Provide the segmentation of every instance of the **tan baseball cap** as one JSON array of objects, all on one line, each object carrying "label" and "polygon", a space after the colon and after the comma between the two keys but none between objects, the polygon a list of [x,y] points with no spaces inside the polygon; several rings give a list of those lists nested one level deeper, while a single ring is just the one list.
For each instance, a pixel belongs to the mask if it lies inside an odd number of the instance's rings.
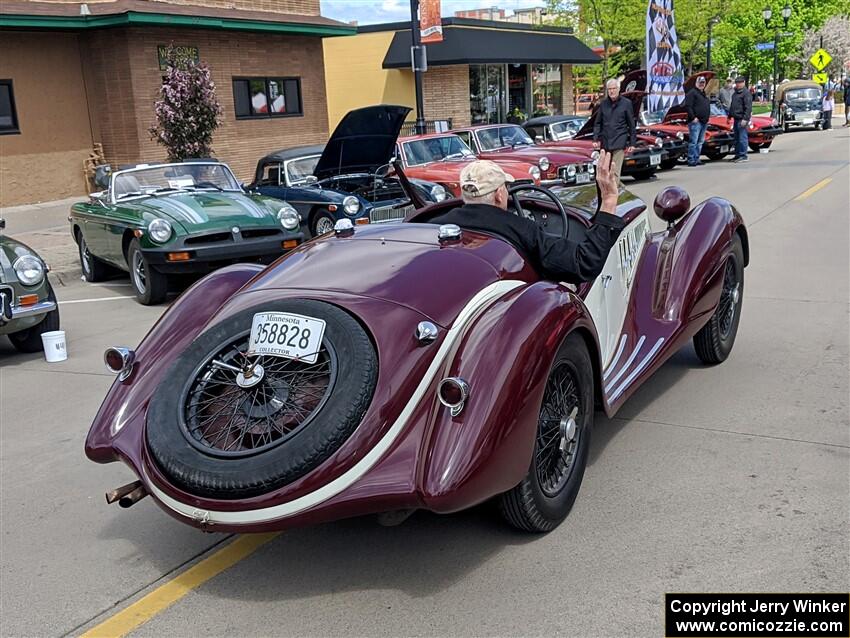
[{"label": "tan baseball cap", "polygon": [[477,160],[464,167],[460,175],[460,187],[466,193],[474,197],[480,197],[495,191],[503,185],[515,181],[514,177],[508,174],[496,163],[488,160]]}]

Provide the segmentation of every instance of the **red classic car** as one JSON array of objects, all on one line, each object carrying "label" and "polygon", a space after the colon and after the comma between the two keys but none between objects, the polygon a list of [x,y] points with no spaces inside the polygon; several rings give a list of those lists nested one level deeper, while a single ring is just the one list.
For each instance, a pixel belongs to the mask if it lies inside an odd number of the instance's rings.
[{"label": "red classic car", "polygon": [[[748,125],[748,135],[749,147],[753,152],[757,152],[761,149],[766,149],[770,147],[775,137],[783,132],[776,119],[769,115],[753,115]],[[732,124],[723,108],[715,103],[711,103],[711,115],[709,122],[718,128],[732,131]]]},{"label": "red classic car", "polygon": [[[244,532],[280,529],[372,513],[384,513],[383,522],[398,521],[419,508],[449,514],[495,497],[509,523],[533,533],[551,530],[566,517],[578,493],[586,465],[596,402],[612,416],[652,373],[692,338],[700,360],[711,365],[723,361],[732,350],[741,313],[749,241],[740,215],[728,201],[713,197],[692,208],[686,193],[672,186],[659,194],[653,207],[668,227],[652,233],[646,204],[624,190],[616,212],[627,224],[597,279],[579,286],[543,279],[520,249],[500,237],[428,220],[459,203],[456,199],[419,208],[402,224],[356,226],[343,218],[332,232],[306,243],[267,267],[242,263],[213,272],[178,298],[135,349],[114,347],[105,352],[106,365],[117,374],[86,439],[86,456],[99,463],[124,462],[139,479],[107,494],[107,500],[128,507],[149,494],[163,510],[180,521],[206,530]],[[594,185],[558,190],[522,186],[518,211],[552,234],[578,239],[587,231],[598,202]]]},{"label": "red classic car", "polygon": [[[686,145],[680,136],[664,134],[650,134],[638,130],[635,147],[632,152],[625,155],[621,175],[629,175],[637,179],[648,179],[660,168],[673,168],[680,157],[686,150]],[[546,148],[561,148],[589,153],[594,152],[593,129],[597,115],[597,109],[591,115],[571,137],[565,137],[557,134],[554,128],[562,122],[571,120],[576,116],[548,116],[532,119],[523,124],[526,131],[533,135],[537,145]],[[635,117],[638,117],[641,103],[644,93],[638,92],[623,95],[634,104]]]},{"label": "red classic car", "polygon": [[[687,143],[689,136],[687,121],[687,114],[684,104],[678,104],[665,111],[659,111],[651,112],[641,109],[638,121],[639,128],[651,134],[665,134],[677,137]],[[721,159],[734,149],[734,139],[729,129],[709,122],[706,132],[701,154],[705,155],[712,160]],[[627,74],[621,82],[623,89],[629,92],[644,92],[646,87],[646,73],[644,69],[640,69]],[[697,74],[688,78],[685,84],[685,90],[689,89],[695,85],[696,78],[702,74]],[[709,74],[713,77],[713,72],[703,72]]]},{"label": "red classic car", "polygon": [[[451,133],[438,133],[425,135],[400,137],[396,145],[396,158],[401,162],[406,176],[440,184],[455,197],[461,197],[459,183],[461,170],[470,162],[476,160],[476,156],[460,137]],[[518,184],[540,184],[541,171],[536,164],[500,158],[497,162],[505,172],[513,176]]]},{"label": "red classic car", "polygon": [[522,127],[514,124],[498,124],[464,127],[455,129],[451,132],[462,138],[479,158],[497,161],[508,159],[536,164],[541,172],[541,184],[548,186],[581,184],[592,182],[595,169],[593,156],[588,152],[574,150],[546,149],[535,146],[534,141]]}]

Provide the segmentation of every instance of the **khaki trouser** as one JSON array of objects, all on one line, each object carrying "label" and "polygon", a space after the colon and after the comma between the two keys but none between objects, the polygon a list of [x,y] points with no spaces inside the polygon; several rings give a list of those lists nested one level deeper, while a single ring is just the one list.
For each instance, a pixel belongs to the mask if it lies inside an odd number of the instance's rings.
[{"label": "khaki trouser", "polygon": [[612,156],[612,167],[613,171],[616,175],[617,180],[620,181],[621,177],[621,171],[625,153],[624,149],[619,149],[611,152]]}]

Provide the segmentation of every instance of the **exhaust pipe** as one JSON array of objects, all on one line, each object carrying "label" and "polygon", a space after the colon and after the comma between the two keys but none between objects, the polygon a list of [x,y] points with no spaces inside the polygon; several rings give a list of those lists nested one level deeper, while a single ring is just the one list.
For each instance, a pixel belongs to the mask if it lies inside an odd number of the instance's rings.
[{"label": "exhaust pipe", "polygon": [[148,492],[144,486],[140,484],[137,488],[133,490],[119,499],[118,503],[121,508],[128,508],[130,507],[143,498],[148,495]]},{"label": "exhaust pipe", "polygon": [[142,486],[142,482],[138,480],[105,493],[107,503],[111,504],[126,496],[138,488]]}]

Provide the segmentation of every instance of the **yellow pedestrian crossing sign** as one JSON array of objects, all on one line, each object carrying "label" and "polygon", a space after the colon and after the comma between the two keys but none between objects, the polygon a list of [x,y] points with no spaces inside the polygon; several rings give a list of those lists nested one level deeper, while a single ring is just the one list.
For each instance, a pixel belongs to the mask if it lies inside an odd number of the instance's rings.
[{"label": "yellow pedestrian crossing sign", "polygon": [[824,73],[816,73],[812,75],[812,80],[822,85],[826,85],[829,80],[828,74]]},{"label": "yellow pedestrian crossing sign", "polygon": [[822,48],[821,48],[813,54],[809,59],[810,63],[819,71],[821,71],[828,66],[832,59],[832,58],[828,52]]}]

